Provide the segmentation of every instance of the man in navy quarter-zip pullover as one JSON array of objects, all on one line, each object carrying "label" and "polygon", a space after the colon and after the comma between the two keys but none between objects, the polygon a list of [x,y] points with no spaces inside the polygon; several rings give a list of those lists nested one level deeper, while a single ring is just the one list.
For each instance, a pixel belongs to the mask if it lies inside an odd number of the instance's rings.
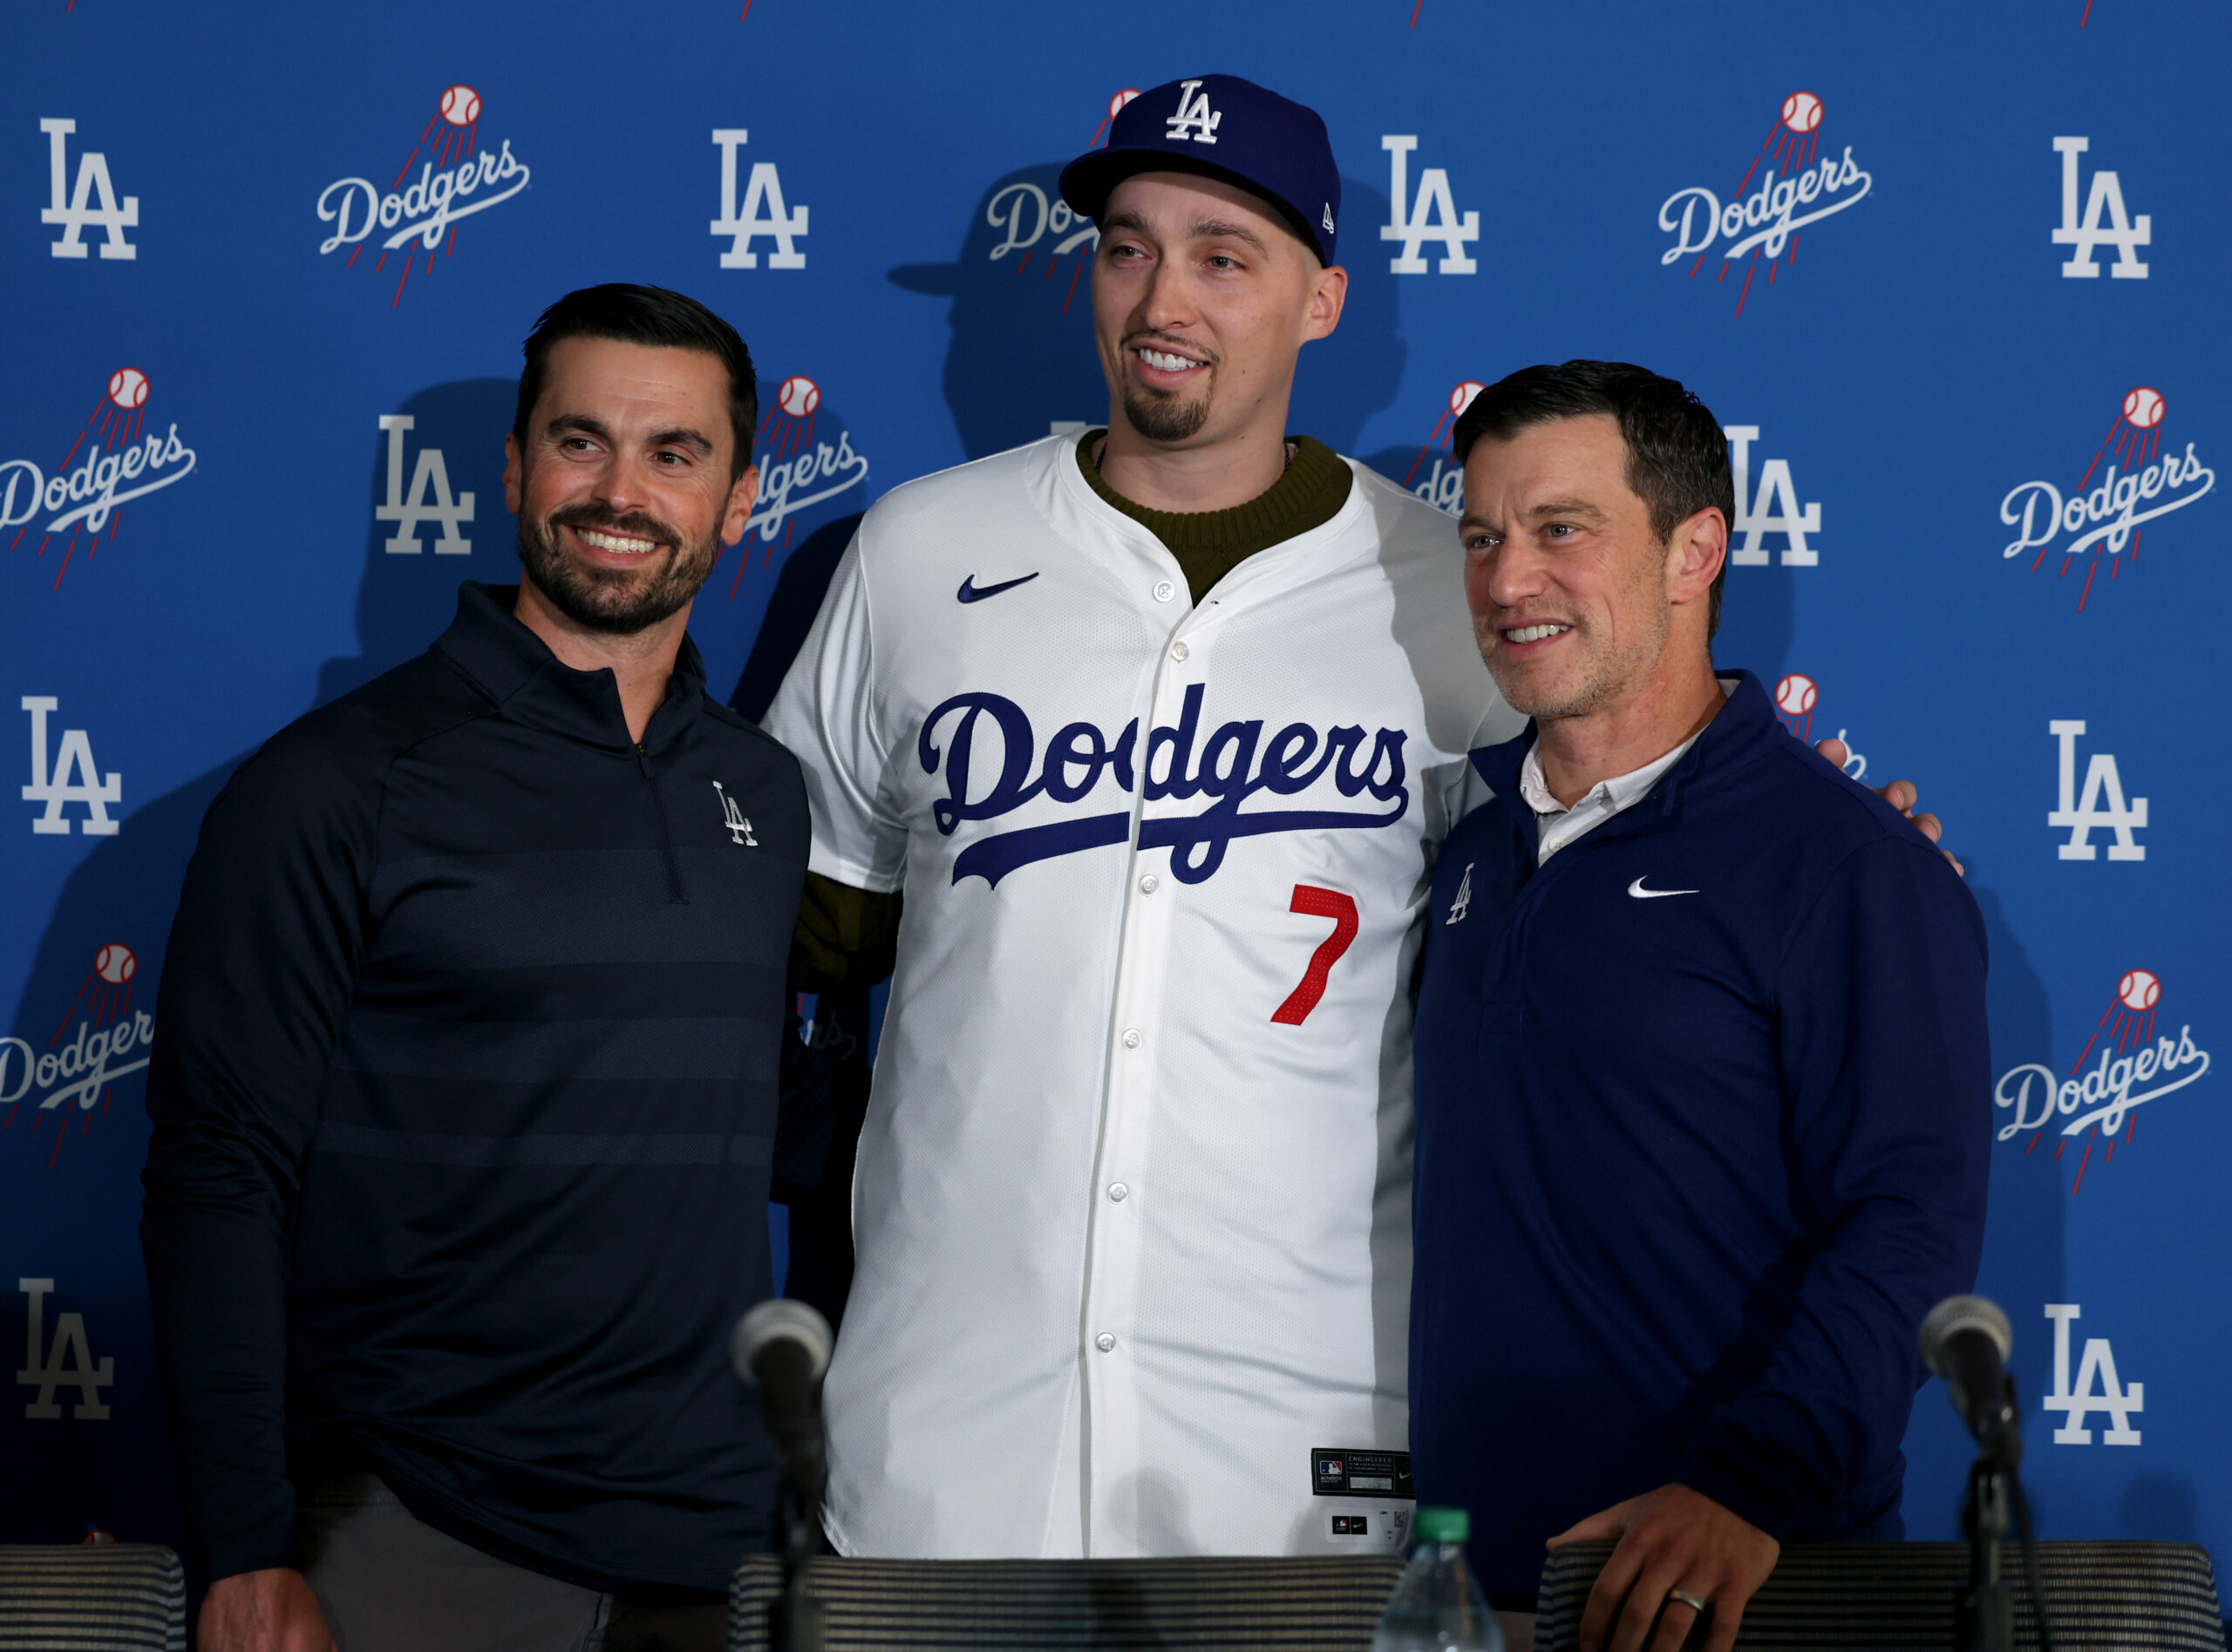
[{"label": "man in navy quarter-zip pullover", "polygon": [[160,991],[143,1236],[186,1507],[209,1590],[198,1623],[204,1652],[331,1652],[722,1646],[726,1577],[744,1553],[767,1547],[775,1498],[772,1451],[751,1397],[727,1367],[727,1333],[745,1307],[772,1294],[766,1235],[786,957],[808,850],[803,777],[780,744],[710,697],[685,622],[721,546],[740,540],[755,493],[753,369],[733,329],[680,294],[607,286],[568,295],[530,335],[505,479],[524,573],[516,589],[466,584],[455,622],[426,654],[286,728],[242,765],[211,809],[187,877]]},{"label": "man in navy quarter-zip pullover", "polygon": [[1990,1117],[1981,915],[1952,868],[1912,822],[1790,737],[1749,673],[1716,675],[1710,655],[1734,497],[1720,425],[1681,385],[1629,365],[1580,362],[1521,371],[1480,394],[1458,424],[1466,588],[1482,655],[1508,702],[1534,720],[1520,738],[1473,754],[1494,796],[1451,832],[1437,863],[1415,1031],[1417,1132],[1411,1425],[1419,1499],[1472,1508],[1473,1561],[1500,1606],[1528,1603],[1548,1544],[1617,1539],[1581,1623],[1582,1646],[1672,1652],[1708,1608],[1711,1652],[1725,1652],[1786,1539],[1901,1536],[1902,1438],[1921,1374],[1916,1327],[1936,1300],[1971,1288],[1982,1245]]}]

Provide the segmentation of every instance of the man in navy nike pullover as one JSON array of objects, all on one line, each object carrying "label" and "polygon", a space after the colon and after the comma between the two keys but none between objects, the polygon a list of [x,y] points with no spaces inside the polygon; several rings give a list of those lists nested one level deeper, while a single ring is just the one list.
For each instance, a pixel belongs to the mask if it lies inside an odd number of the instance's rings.
[{"label": "man in navy nike pullover", "polygon": [[753,371],[732,328],[679,294],[609,286],[568,296],[530,337],[505,483],[520,522],[521,586],[464,586],[456,622],[425,656],[294,723],[245,762],[211,809],[187,877],[161,989],[143,1236],[187,1516],[211,1585],[199,1622],[204,1652],[367,1652],[723,1645],[725,1582],[744,1553],[768,1547],[775,1497],[773,1450],[725,1351],[738,1315],[772,1292],[766,1235],[786,956],[807,856],[804,780],[788,751],[705,693],[704,666],[684,632],[692,598],[752,505]]},{"label": "man in navy nike pullover", "polygon": [[1920,1376],[1916,1327],[1934,1302],[1971,1287],[1982,1244],[1990,1121],[1982,920],[1955,872],[1912,822],[1790,737],[1748,672],[1716,677],[1710,656],[1733,495],[1718,422],[1678,384],[1630,366],[1581,362],[1527,370],[1480,393],[1460,422],[1466,588],[1484,656],[1509,702],[1535,719],[1520,739],[1473,754],[1494,797],[1450,834],[1438,863],[1416,1025],[1417,1132],[1411,1422],[1419,1499],[1472,1509],[1474,1563],[1500,1605],[1527,1604],[1550,1542],[1618,1539],[1582,1622],[1582,1646],[1675,1648],[1708,1605],[1721,1652],[1786,1539],[1900,1536],[1901,1442]]}]

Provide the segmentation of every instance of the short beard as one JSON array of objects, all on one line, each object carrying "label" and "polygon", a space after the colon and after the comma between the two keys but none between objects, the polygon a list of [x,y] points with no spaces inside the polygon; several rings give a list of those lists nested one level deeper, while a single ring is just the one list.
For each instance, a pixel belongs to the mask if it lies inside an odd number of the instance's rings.
[{"label": "short beard", "polygon": [[[701,545],[691,546],[673,527],[641,513],[618,514],[586,505],[564,506],[538,522],[521,515],[516,537],[524,575],[560,613],[588,629],[618,636],[633,636],[674,615],[693,600],[711,572],[720,553],[717,537],[710,534]],[[557,543],[557,529],[569,525],[655,540],[667,550],[645,553],[646,562],[664,554],[663,568],[648,576],[573,563]]]},{"label": "short beard", "polygon": [[1206,394],[1192,400],[1182,400],[1166,392],[1148,392],[1126,384],[1122,394],[1126,418],[1136,433],[1155,443],[1175,444],[1191,438],[1203,428],[1210,413],[1209,398]]}]

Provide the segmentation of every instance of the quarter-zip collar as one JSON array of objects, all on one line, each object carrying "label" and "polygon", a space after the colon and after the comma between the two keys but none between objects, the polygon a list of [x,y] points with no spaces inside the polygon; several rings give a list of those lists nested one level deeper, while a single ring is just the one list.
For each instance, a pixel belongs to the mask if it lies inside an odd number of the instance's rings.
[{"label": "quarter-zip collar", "polygon": [[[1590,832],[1589,840],[1614,831],[1625,819],[1634,822],[1662,819],[1677,806],[1682,793],[1709,763],[1716,766],[1764,748],[1775,737],[1787,738],[1758,677],[1741,668],[1715,675],[1737,679],[1723,706],[1677,762],[1659,777],[1649,795]],[[1475,770],[1492,789],[1496,801],[1512,817],[1533,860],[1539,855],[1539,824],[1534,809],[1522,795],[1521,773],[1537,738],[1536,723],[1531,718],[1521,733],[1508,742],[1473,750],[1469,755]]]},{"label": "quarter-zip collar", "polygon": [[[609,667],[583,672],[567,666],[513,612],[519,588],[466,581],[460,586],[456,619],[433,646],[433,650],[487,694],[508,717],[619,757],[636,757],[640,747],[629,736],[615,674]],[[703,712],[705,671],[699,651],[685,635],[663,700],[653,715],[639,750],[654,758],[684,735]]]}]

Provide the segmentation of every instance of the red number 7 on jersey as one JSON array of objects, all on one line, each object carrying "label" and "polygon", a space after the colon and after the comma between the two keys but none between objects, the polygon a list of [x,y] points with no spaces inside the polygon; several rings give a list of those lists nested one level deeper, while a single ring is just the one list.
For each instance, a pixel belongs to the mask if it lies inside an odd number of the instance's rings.
[{"label": "red number 7 on jersey", "polygon": [[1360,928],[1358,908],[1352,897],[1341,892],[1298,883],[1294,888],[1290,908],[1293,913],[1335,920],[1335,930],[1314,952],[1301,982],[1271,1016],[1275,1023],[1301,1025],[1324,997],[1331,969],[1354,942]]}]

